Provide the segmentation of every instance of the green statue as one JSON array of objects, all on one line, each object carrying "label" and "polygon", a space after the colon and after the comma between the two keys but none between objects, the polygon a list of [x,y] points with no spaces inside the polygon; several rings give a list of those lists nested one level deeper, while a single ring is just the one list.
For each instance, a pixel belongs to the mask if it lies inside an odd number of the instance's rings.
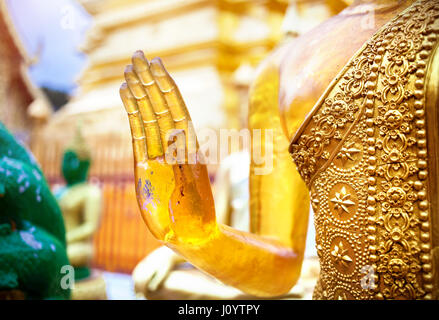
[{"label": "green statue", "polygon": [[66,227],[67,252],[71,264],[74,268],[75,272],[75,287],[72,291],[72,299],[106,299],[106,292],[104,279],[97,270],[92,270],[90,267],[94,252],[93,237],[98,230],[101,211],[101,207],[102,197],[100,188],[87,182],[89,170],[91,162],[91,154],[81,133],[79,125],[72,143],[65,150],[62,162],[62,173],[66,182],[66,185],[57,190],[55,194],[63,215]]},{"label": "green statue", "polygon": [[68,299],[70,295],[69,284],[62,278],[68,276],[68,269],[62,268],[69,265],[66,247],[65,229],[61,211],[39,167],[31,154],[15,140],[2,123],[0,123],[0,298],[11,299],[17,298],[34,299]]}]

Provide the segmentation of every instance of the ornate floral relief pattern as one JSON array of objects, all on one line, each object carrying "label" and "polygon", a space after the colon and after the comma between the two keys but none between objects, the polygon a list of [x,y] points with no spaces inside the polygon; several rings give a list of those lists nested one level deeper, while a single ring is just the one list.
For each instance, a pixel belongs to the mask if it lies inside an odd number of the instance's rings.
[{"label": "ornate floral relief pattern", "polygon": [[[348,64],[342,77],[329,91],[300,136],[289,147],[301,175],[311,189],[311,199],[315,215],[317,249],[321,265],[321,274],[314,297],[324,299],[433,299],[433,284],[428,193],[427,148],[424,106],[425,102],[424,83],[432,50],[437,43],[439,31],[439,1],[423,1],[417,2],[389,23],[370,40],[359,54]],[[368,287],[363,286],[364,268],[372,272]]]},{"label": "ornate floral relief pattern", "polygon": [[350,161],[355,161],[354,156],[362,151],[355,146],[355,142],[351,142],[349,143],[342,147],[338,155],[337,154],[337,158],[341,158],[343,162]]},{"label": "ornate floral relief pattern", "polygon": [[349,266],[353,264],[353,259],[350,255],[349,248],[345,248],[346,244],[341,240],[336,241],[338,242],[334,242],[333,247],[331,253],[332,256],[335,264],[343,267],[346,268],[351,267]]},{"label": "ornate floral relief pattern", "polygon": [[334,295],[336,300],[354,300],[354,297],[345,289],[341,287],[339,287],[335,292],[335,294]]},{"label": "ornate floral relief pattern", "polygon": [[346,187],[342,187],[340,191],[335,193],[335,197],[329,200],[334,204],[334,209],[341,213],[345,212],[346,213],[350,213],[349,208],[356,204],[349,198],[351,198],[351,194],[346,191]]}]

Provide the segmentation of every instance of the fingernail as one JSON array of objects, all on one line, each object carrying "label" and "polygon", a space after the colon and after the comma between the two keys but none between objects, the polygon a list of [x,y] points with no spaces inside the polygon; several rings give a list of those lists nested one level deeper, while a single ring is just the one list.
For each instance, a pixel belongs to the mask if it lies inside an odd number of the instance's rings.
[{"label": "fingernail", "polygon": [[142,72],[148,69],[148,62],[144,55],[142,51],[137,51],[133,54],[132,58],[132,62],[134,66],[134,70],[137,72]]},{"label": "fingernail", "polygon": [[151,62],[150,67],[153,74],[157,76],[162,76],[166,75],[166,72],[162,62],[160,58],[154,58]]}]

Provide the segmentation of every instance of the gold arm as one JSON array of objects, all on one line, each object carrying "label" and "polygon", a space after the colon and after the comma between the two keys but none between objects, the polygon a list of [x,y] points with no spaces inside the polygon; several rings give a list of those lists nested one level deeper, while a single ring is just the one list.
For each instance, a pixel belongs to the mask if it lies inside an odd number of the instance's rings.
[{"label": "gold arm", "polygon": [[[275,240],[246,232],[240,231],[224,225],[216,223],[212,198],[200,196],[195,190],[194,185],[197,180],[190,165],[174,166],[177,187],[171,199],[171,219],[174,223],[165,240],[165,244],[177,252],[194,265],[224,282],[248,293],[258,296],[276,296],[284,294],[296,283],[300,274],[302,253],[296,253],[290,248]],[[181,194],[190,195],[185,197]]]},{"label": "gold arm", "polygon": [[198,244],[184,243],[174,243],[170,238],[167,245],[200,269],[227,284],[253,295],[263,297],[275,297],[287,293],[299,278],[301,265],[297,255],[290,249],[275,241],[249,233],[240,231],[224,225],[218,225],[208,240]]}]

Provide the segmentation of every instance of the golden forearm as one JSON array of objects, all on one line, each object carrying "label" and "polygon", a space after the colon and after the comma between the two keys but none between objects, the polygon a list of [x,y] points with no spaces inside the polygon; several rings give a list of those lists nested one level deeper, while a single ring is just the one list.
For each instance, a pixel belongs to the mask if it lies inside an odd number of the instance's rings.
[{"label": "golden forearm", "polygon": [[[234,286],[248,293],[260,296],[276,296],[287,292],[295,283],[299,277],[304,245],[297,245],[300,251],[295,251],[279,242],[224,226],[216,223],[213,204],[207,195],[202,196],[200,189],[209,190],[207,177],[199,180],[207,182],[205,186],[197,188],[190,172],[190,168],[183,165],[181,169],[175,168],[176,185],[171,200],[172,205],[169,211],[159,207],[154,212],[142,211],[149,226],[159,238],[168,246],[173,249],[194,265],[227,284]],[[147,170],[154,170],[154,175],[159,173],[154,165]],[[308,217],[308,206],[302,216]],[[159,196],[151,194],[149,199]],[[172,190],[172,187],[164,189]],[[306,224],[303,231],[306,232]]]},{"label": "golden forearm", "polygon": [[230,227],[222,225],[217,225],[216,231],[208,238],[197,244],[193,243],[187,244],[179,242],[178,238],[169,237],[166,245],[178,252],[194,265],[225,283],[253,295],[262,297],[277,296],[287,293],[297,281],[300,275],[301,263],[300,258],[304,252],[296,252],[276,241],[252,234],[236,230]]}]

